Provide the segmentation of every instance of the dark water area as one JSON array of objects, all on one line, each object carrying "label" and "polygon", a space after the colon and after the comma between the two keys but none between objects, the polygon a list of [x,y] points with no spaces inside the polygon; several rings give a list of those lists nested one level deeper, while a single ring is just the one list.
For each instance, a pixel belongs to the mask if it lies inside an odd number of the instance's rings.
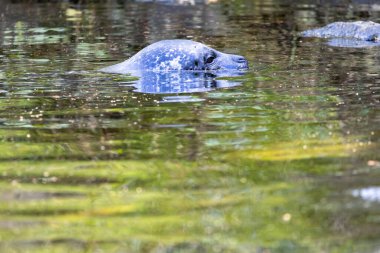
[{"label": "dark water area", "polygon": [[[342,48],[328,45],[327,40],[300,37],[299,32],[337,21],[369,20],[380,23],[380,4],[375,1],[239,1],[106,1],[6,1],[0,1],[0,252],[363,252],[374,253],[380,251],[380,63],[380,47],[358,48]],[[246,56],[251,68],[245,75],[219,80],[219,87],[206,84],[205,89],[165,94],[155,94],[138,87],[138,80],[132,76],[100,73],[98,69],[123,61],[150,44],[163,39],[189,39],[204,43],[222,52]]]}]

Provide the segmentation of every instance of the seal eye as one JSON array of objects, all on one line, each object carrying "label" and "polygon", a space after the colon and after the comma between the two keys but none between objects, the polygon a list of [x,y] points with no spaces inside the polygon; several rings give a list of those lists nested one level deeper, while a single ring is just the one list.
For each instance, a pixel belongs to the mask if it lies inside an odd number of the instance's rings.
[{"label": "seal eye", "polygon": [[211,64],[215,59],[215,57],[213,56],[211,56],[207,58],[205,62],[207,63],[205,64]]}]

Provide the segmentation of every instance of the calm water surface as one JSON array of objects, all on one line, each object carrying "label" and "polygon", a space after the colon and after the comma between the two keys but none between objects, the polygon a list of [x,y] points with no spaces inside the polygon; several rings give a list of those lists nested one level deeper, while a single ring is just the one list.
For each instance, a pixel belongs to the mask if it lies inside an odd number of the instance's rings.
[{"label": "calm water surface", "polygon": [[[300,38],[297,32],[340,20],[370,20],[380,22],[380,7],[373,1],[209,1],[190,4],[150,3],[146,1],[21,1],[0,1],[0,252],[363,252],[374,253],[380,251],[380,156],[379,149],[380,127],[380,48],[349,49],[328,46],[324,40]],[[160,39],[186,38],[202,42],[220,51],[247,56],[251,70],[245,75],[226,82],[240,83],[227,88],[210,88],[202,92],[170,94],[150,94],[136,89],[136,79],[130,76],[99,73],[97,69],[125,60],[144,47]]]}]

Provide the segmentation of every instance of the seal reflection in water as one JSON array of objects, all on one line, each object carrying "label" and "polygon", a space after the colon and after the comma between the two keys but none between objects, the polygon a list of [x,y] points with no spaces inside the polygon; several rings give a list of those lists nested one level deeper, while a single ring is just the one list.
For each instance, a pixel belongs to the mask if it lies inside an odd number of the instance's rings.
[{"label": "seal reflection in water", "polygon": [[231,77],[243,75],[244,71],[248,69],[248,62],[244,57],[237,55],[223,53],[206,46],[201,43],[188,40],[165,40],[155,43],[145,48],[124,62],[101,69],[102,72],[124,74],[130,74],[140,78],[135,85],[138,91],[148,93],[173,93],[196,92],[206,91],[220,87],[231,87],[241,83],[222,80],[217,80],[216,77]]}]

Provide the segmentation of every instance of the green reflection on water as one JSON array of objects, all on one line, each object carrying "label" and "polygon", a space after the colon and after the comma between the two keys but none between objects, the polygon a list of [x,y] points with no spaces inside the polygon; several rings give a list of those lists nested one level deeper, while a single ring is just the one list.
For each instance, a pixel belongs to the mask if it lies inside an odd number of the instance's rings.
[{"label": "green reflection on water", "polygon": [[[191,247],[201,247],[203,251],[245,251],[254,247],[271,249],[276,252],[286,250],[319,252],[325,248],[344,252],[350,243],[345,236],[336,238],[331,231],[326,230],[332,213],[341,211],[339,205],[326,208],[320,201],[328,197],[328,185],[318,185],[310,184],[310,178],[304,177],[305,169],[313,166],[313,170],[335,171],[340,169],[336,159],[320,159],[298,160],[291,163],[248,160],[240,160],[233,163],[195,163],[154,160],[150,161],[78,162],[53,161],[49,162],[20,162],[4,163],[0,165],[2,178],[11,183],[2,183],[0,213],[4,219],[2,223],[10,228],[1,231],[1,239],[8,242],[3,247],[23,248],[22,243],[30,242],[30,251],[40,250],[39,244],[45,244],[59,251],[60,246],[65,250],[72,246],[68,241],[73,240],[92,251],[98,249],[111,250],[116,243],[119,250],[156,250],[160,247]],[[59,240],[68,240],[64,248]],[[316,245],[314,241],[323,239],[323,243]],[[340,226],[350,226],[344,220]]]}]

